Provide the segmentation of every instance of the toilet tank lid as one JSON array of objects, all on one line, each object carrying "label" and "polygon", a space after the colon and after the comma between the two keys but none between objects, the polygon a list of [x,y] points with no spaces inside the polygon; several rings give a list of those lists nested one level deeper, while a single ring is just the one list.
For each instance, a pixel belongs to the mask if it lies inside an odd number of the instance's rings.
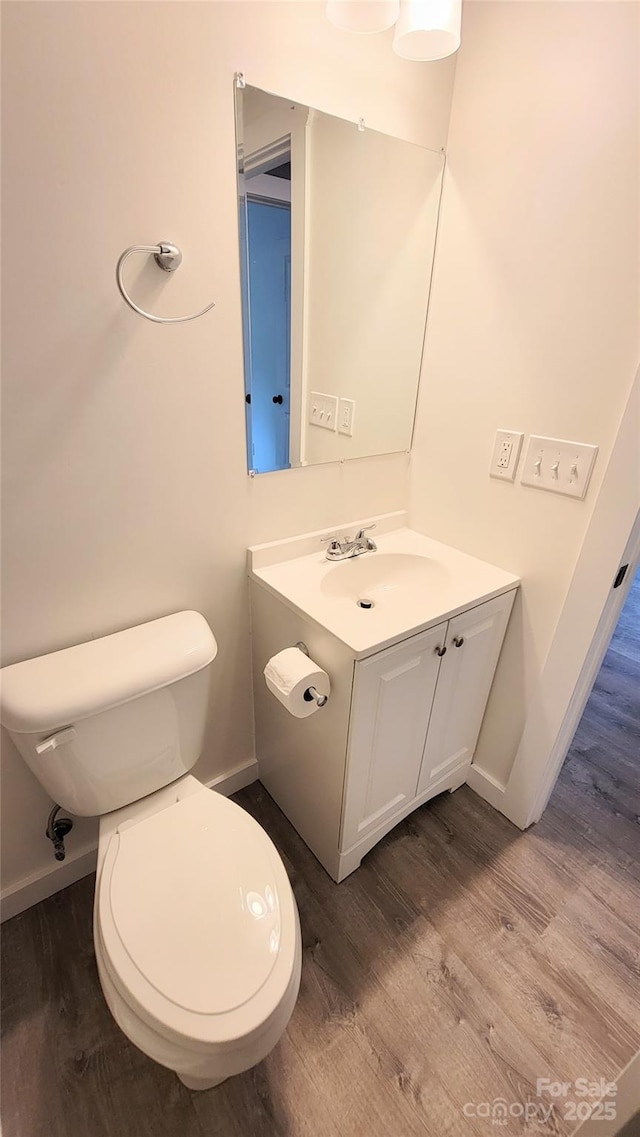
[{"label": "toilet tank lid", "polygon": [[195,611],[183,611],[72,647],[5,667],[0,673],[0,721],[7,729],[20,733],[50,731],[104,711],[192,675],[212,662],[217,652],[216,640],[204,617]]}]

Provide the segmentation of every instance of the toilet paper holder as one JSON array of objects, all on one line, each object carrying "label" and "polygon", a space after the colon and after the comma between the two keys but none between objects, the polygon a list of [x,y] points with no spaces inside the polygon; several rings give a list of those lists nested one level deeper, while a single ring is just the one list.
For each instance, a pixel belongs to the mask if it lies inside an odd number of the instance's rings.
[{"label": "toilet paper holder", "polygon": [[311,686],[304,693],[304,698],[306,702],[315,701],[318,707],[322,707],[327,703],[328,697],[327,695],[322,695],[318,693],[315,687]]},{"label": "toilet paper holder", "polygon": [[[327,702],[329,696],[325,695],[319,694],[315,687],[311,686],[304,692],[304,700],[307,702],[315,701],[319,708],[324,706]],[[294,646],[309,658],[311,656],[305,643],[299,640]]]}]

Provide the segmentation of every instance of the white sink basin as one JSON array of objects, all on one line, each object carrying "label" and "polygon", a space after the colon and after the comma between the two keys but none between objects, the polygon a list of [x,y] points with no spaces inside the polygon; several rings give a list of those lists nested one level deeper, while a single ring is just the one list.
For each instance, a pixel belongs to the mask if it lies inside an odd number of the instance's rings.
[{"label": "white sink basin", "polygon": [[[249,549],[249,573],[255,582],[269,591],[297,613],[316,622],[349,647],[355,658],[363,658],[485,600],[517,587],[519,581],[516,576],[409,529],[390,515],[379,519],[375,538],[377,549],[340,562],[327,561],[319,533]],[[339,529],[340,536],[347,532],[353,533],[360,523]],[[371,607],[358,607],[359,600],[374,601]]]},{"label": "white sink basin", "polygon": [[377,551],[362,554],[357,557],[333,564],[322,579],[320,587],[323,594],[329,597],[350,599],[355,603],[360,600],[372,600],[375,605],[413,602],[419,603],[427,590],[441,589],[446,583],[448,571],[442,563],[427,557],[401,553],[386,553]]}]

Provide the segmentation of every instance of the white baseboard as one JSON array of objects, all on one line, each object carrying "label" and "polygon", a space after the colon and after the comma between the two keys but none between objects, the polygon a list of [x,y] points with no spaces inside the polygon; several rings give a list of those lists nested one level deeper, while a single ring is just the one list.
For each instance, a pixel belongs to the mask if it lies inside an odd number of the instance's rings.
[{"label": "white baseboard", "polygon": [[472,764],[468,769],[466,781],[472,790],[485,800],[493,807],[508,816],[505,811],[505,800],[506,786],[476,764]]},{"label": "white baseboard", "polygon": [[[97,846],[92,846],[86,849],[68,855],[64,862],[51,864],[26,878],[2,890],[0,897],[0,921],[4,922],[96,870]],[[229,796],[257,780],[258,774],[257,760],[252,759],[226,774],[221,775],[206,784],[225,796]]]},{"label": "white baseboard", "polygon": [[226,796],[230,796],[249,785],[258,779],[258,764],[256,759],[252,759],[233,770],[218,777],[207,783],[208,787],[214,789]]},{"label": "white baseboard", "polygon": [[0,896],[0,921],[4,922],[96,870],[97,848],[94,846],[74,854],[69,854],[63,863],[54,863],[9,887],[3,890]]}]

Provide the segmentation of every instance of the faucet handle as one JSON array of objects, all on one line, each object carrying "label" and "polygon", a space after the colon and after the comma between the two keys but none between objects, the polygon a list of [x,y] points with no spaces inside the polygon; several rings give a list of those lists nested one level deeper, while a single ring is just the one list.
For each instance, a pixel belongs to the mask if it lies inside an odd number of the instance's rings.
[{"label": "faucet handle", "polygon": [[339,538],[335,535],[331,535],[320,539],[320,543],[325,543],[329,544],[329,549],[336,549],[340,548],[340,543]]},{"label": "faucet handle", "polygon": [[354,540],[358,541],[363,539],[366,532],[376,528],[376,523],[372,523],[371,525],[366,526],[359,529],[356,534]]}]

